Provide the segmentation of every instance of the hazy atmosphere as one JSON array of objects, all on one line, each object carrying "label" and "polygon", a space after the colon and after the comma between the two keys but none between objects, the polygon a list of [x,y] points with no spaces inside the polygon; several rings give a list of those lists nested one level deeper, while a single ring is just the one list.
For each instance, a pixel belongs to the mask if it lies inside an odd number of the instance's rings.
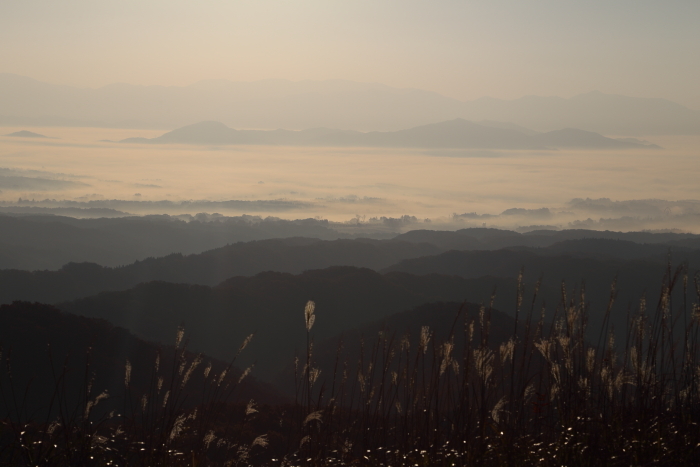
[{"label": "hazy atmosphere", "polygon": [[1,70],[57,84],[96,88],[117,83],[147,86],[185,86],[204,80],[254,81],[263,79],[314,80],[340,79],[382,83],[393,87],[423,89],[461,100],[471,100],[486,96],[508,100],[530,95],[570,97],[593,90],[637,97],[666,98],[700,111],[700,94],[696,84],[700,75],[700,35],[696,23],[700,6],[692,0],[655,1],[639,0],[573,2],[543,1],[456,2],[448,1],[431,4],[417,1],[351,2],[299,1],[207,1],[195,3],[183,1],[40,1],[3,3],[0,7],[0,37],[4,46],[0,52]]},{"label": "hazy atmosphere", "polygon": [[700,19],[700,2],[687,0],[551,1],[183,1],[0,1],[0,465],[43,466],[511,466],[696,465],[700,455]]}]

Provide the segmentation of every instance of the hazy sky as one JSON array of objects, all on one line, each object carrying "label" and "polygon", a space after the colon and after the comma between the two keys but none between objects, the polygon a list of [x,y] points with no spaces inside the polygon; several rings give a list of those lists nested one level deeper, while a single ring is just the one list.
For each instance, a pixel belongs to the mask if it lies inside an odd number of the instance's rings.
[{"label": "hazy sky", "polygon": [[379,82],[394,86],[424,88],[464,100],[486,96],[516,98],[527,94],[570,96],[591,90],[645,97],[663,97],[700,109],[700,26],[700,0],[535,1],[351,1],[309,0],[279,1],[87,0],[3,0],[0,4],[0,72],[16,73],[49,82],[94,87],[116,82],[139,84],[184,85],[206,79],[254,80],[267,78],[302,79],[344,79]]}]

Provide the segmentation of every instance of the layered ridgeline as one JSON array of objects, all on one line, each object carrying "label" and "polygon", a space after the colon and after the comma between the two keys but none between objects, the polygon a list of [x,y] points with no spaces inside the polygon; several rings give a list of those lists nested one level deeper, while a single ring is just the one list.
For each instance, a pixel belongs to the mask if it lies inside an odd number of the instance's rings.
[{"label": "layered ridgeline", "polygon": [[307,237],[329,240],[350,236],[330,228],[327,222],[313,219],[293,221],[270,218],[265,219],[249,216],[223,218],[202,214],[195,216],[184,216],[187,220],[166,215],[136,216],[109,218],[103,216],[116,211],[108,208],[64,208],[67,215],[96,215],[101,217],[80,219],[59,215],[44,214],[40,208],[25,207],[19,213],[12,215],[0,215],[0,269],[45,270],[55,270],[70,262],[90,262],[112,267],[130,264],[137,260],[168,255],[174,252],[185,254],[198,253],[238,242],[289,237]]},{"label": "layered ridgeline", "polygon": [[[364,267],[378,271],[388,268],[413,268],[408,272],[420,274],[429,267],[431,272],[462,275],[469,278],[487,275],[513,277],[523,266],[534,281],[541,272],[547,281],[576,281],[598,277],[610,278],[632,261],[640,262],[643,271],[659,271],[667,264],[669,250],[674,262],[688,261],[692,266],[696,265],[700,242],[697,235],[604,232],[580,230],[531,232],[527,234],[495,229],[464,229],[456,232],[412,231],[389,240],[356,239],[322,240],[315,238],[288,238],[235,243],[198,254],[185,255],[178,253],[137,261],[121,267],[107,267],[88,262],[71,262],[54,271],[0,270],[0,303],[8,303],[15,299],[55,303],[95,294],[107,290],[124,290],[142,282],[155,280],[213,286],[233,276],[251,276],[267,270],[297,274],[306,270],[340,266]],[[72,252],[66,245],[86,248],[79,235],[73,242],[46,243],[42,248],[48,256],[54,249]],[[165,242],[167,231],[156,230],[162,233]],[[28,250],[37,254],[43,251]],[[418,262],[405,262],[414,259]]]},{"label": "layered ridgeline", "polygon": [[[650,305],[658,300],[670,253],[674,264],[687,261],[689,278],[693,276],[700,261],[697,236],[682,234],[625,233],[584,231],[534,232],[527,234],[491,229],[467,229],[455,232],[413,231],[391,240],[323,240],[303,238],[269,240],[239,243],[195,255],[172,254],[113,269],[89,263],[72,263],[57,271],[0,271],[0,295],[2,302],[25,300],[58,303],[62,309],[81,315],[104,318],[151,340],[168,343],[178,326],[184,323],[191,335],[193,348],[223,359],[231,358],[231,340],[243,339],[247,333],[258,332],[254,352],[261,374],[271,379],[285,364],[278,356],[292,354],[303,342],[303,325],[299,311],[309,299],[316,300],[320,314],[317,338],[323,339],[421,304],[440,301],[487,303],[496,289],[495,307],[514,316],[518,275],[524,267],[524,307],[531,307],[536,280],[543,279],[535,305],[536,313],[544,303],[547,317],[551,319],[562,300],[561,281],[566,281],[567,300],[578,296],[583,279],[589,304],[591,328],[601,325],[610,296],[610,284],[617,279],[617,298],[612,319],[616,329],[624,329],[628,314],[645,294]],[[673,303],[685,303],[677,290]]]},{"label": "layered ridgeline", "polygon": [[596,149],[653,148],[659,147],[634,139],[612,139],[593,132],[570,128],[540,133],[515,125],[496,122],[473,123],[462,118],[398,131],[382,132],[365,132],[320,128],[295,131],[281,129],[273,130],[236,130],[216,121],[206,121],[176,129],[155,138],[128,138],[120,141],[125,143],[174,144],[225,145],[267,145],[389,147],[412,148],[452,148],[527,149],[571,148]]},{"label": "layered ridgeline", "polygon": [[[177,326],[184,323],[190,331],[193,348],[221,358],[230,357],[230,341],[242,338],[248,333],[257,332],[257,339],[252,352],[259,364],[258,373],[269,378],[285,364],[278,358],[302,347],[304,342],[303,322],[299,311],[310,298],[316,301],[321,318],[315,331],[318,338],[322,339],[421,304],[438,301],[463,301],[489,304],[492,292],[497,292],[493,306],[515,316],[518,272],[524,264],[526,269],[523,286],[525,309],[533,306],[538,315],[543,305],[548,320],[554,317],[562,302],[578,297],[585,279],[585,298],[589,305],[589,321],[593,329],[599,329],[604,320],[613,282],[617,280],[616,301],[611,319],[615,329],[624,329],[629,313],[645,293],[649,304],[655,304],[659,299],[663,278],[668,271],[663,260],[624,260],[587,258],[567,255],[538,255],[530,251],[504,250],[492,251],[450,251],[441,255],[404,261],[382,274],[366,269],[350,267],[336,267],[297,274],[266,272],[250,277],[233,277],[214,287],[163,282],[148,282],[124,291],[108,292],[58,305],[63,309],[77,314],[104,318],[156,341],[166,341]],[[429,274],[407,274],[399,269],[414,269],[425,264],[432,268]],[[533,303],[535,282],[542,277],[537,298]],[[561,280],[566,280],[566,299],[561,296]],[[679,289],[674,296],[674,303],[684,303]]]},{"label": "layered ridgeline", "polygon": [[[560,256],[549,257],[507,250],[480,252],[448,252],[436,257],[409,260],[384,273],[353,267],[334,267],[297,274],[264,272],[251,277],[233,277],[214,287],[166,282],[148,282],[123,291],[103,292],[93,296],[59,304],[59,308],[75,314],[103,318],[151,340],[166,342],[181,323],[188,329],[193,349],[224,359],[231,358],[231,343],[254,331],[257,338],[251,346],[250,360],[242,359],[244,365],[257,360],[257,374],[264,378],[270,378],[287,365],[295,353],[305,347],[304,324],[301,311],[308,299],[316,302],[318,319],[314,334],[321,340],[422,304],[440,301],[490,303],[495,292],[494,307],[512,316],[516,315],[519,270],[525,264],[525,274],[521,287],[523,313],[531,308],[538,317],[543,311],[548,321],[563,314],[562,304],[585,297],[588,320],[593,331],[587,338],[595,340],[605,320],[613,283],[615,300],[610,317],[611,329],[623,330],[644,296],[652,309],[661,298],[662,284],[672,279],[676,268],[669,271],[662,261],[623,260],[601,260]],[[428,274],[412,274],[399,271],[415,264],[429,263],[436,272]],[[686,303],[680,286],[672,296],[674,310]],[[698,269],[692,269],[688,273],[691,278]],[[542,277],[539,287],[534,284]]]},{"label": "layered ridgeline", "polygon": [[[18,213],[11,215],[0,214],[0,269],[41,270],[57,270],[70,262],[89,262],[111,267],[127,265],[139,260],[179,253],[185,255],[204,252],[240,242],[298,237],[323,240],[372,238],[431,244],[438,248],[392,257],[381,263],[336,263],[370,267],[386,267],[394,262],[419,255],[434,254],[451,249],[491,249],[515,246],[545,247],[566,239],[601,238],[626,240],[639,243],[664,244],[676,247],[700,248],[700,236],[689,234],[675,234],[625,233],[587,230],[533,231],[524,234],[507,230],[473,228],[450,231],[413,230],[397,237],[398,232],[411,226],[402,224],[401,219],[386,219],[367,224],[337,223],[314,219],[287,220],[249,216],[228,217],[200,214],[193,216],[156,216],[105,218],[106,213],[115,213],[108,202],[95,207],[47,208],[48,212],[65,212],[69,215],[96,215],[102,217],[81,219],[57,215],[47,215],[40,207],[18,207]],[[334,264],[319,262],[311,266],[315,268],[330,266]],[[250,274],[240,269],[226,271],[235,274]],[[518,209],[504,211],[503,215],[517,214]],[[210,284],[218,283],[227,277],[218,276]],[[246,250],[245,246],[239,245],[231,248]],[[263,266],[275,269],[275,263]],[[426,225],[416,221],[413,225]],[[631,215],[644,215],[636,212]]]},{"label": "layered ridgeline", "polygon": [[307,300],[315,300],[317,319],[314,328],[315,338],[320,341],[426,303],[443,301],[460,302],[472,297],[486,301],[495,286],[504,291],[497,305],[515,303],[516,280],[494,278],[470,279],[437,275],[419,277],[401,273],[381,274],[368,269],[348,267],[333,267],[325,269],[308,271],[297,275],[267,271],[252,277],[233,277],[214,287],[158,282],[144,283],[126,291],[101,293],[95,296],[59,304],[60,309],[75,314],[105,319],[148,339],[166,343],[180,324],[184,324],[189,335],[191,348],[225,360],[231,358],[237,349],[232,344],[255,332],[255,338],[239,361],[246,366],[256,362],[256,376],[267,379],[274,378],[279,372],[291,368],[294,357],[302,352],[306,344],[303,310]]}]

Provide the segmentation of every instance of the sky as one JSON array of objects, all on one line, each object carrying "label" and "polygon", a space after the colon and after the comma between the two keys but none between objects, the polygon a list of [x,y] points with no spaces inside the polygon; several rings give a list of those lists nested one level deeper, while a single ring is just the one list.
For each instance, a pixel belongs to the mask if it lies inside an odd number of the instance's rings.
[{"label": "sky", "polygon": [[593,90],[640,97],[662,97],[700,110],[700,30],[697,26],[700,4],[697,0],[536,1],[422,1],[238,0],[168,1],[96,0],[3,0],[0,5],[0,72],[13,73],[52,83],[95,88],[117,82],[145,85],[181,86],[208,79],[247,81],[271,78],[297,80],[345,79],[430,90],[465,101],[485,96],[512,99],[528,95],[553,95],[568,97]]}]

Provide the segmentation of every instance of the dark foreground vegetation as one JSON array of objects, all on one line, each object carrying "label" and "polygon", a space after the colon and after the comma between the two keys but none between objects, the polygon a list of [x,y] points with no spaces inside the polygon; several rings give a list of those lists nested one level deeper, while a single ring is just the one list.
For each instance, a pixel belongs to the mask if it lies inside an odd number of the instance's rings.
[{"label": "dark foreground vegetation", "polygon": [[[315,309],[312,301],[297,318],[304,324],[307,344],[288,374],[293,386],[288,398],[250,378],[249,370],[235,370],[235,359],[225,364],[187,351],[182,329],[177,333],[174,346],[154,347],[100,321],[77,317],[85,331],[68,336],[73,347],[60,351],[58,342],[48,352],[34,344],[3,349],[0,377],[0,464],[62,466],[75,465],[369,465],[696,465],[700,452],[700,278],[689,276],[684,266],[673,271],[669,265],[656,303],[647,303],[644,296],[627,311],[626,329],[613,329],[611,317],[615,295],[614,283],[600,329],[587,329],[589,312],[583,285],[572,295],[563,285],[561,301],[552,315],[538,306],[537,294],[524,298],[522,280],[518,280],[513,318],[496,311],[491,303],[433,306],[430,325],[418,322],[391,323],[350,335],[335,349],[314,346]],[[35,316],[34,326],[61,334],[50,323],[71,316],[46,306],[18,303],[0,308],[0,314]],[[244,353],[248,340],[230,345]],[[86,352],[84,335],[96,336]],[[83,361],[79,371],[70,359]],[[30,383],[36,372],[40,387]],[[32,360],[17,351],[32,353]]]}]

